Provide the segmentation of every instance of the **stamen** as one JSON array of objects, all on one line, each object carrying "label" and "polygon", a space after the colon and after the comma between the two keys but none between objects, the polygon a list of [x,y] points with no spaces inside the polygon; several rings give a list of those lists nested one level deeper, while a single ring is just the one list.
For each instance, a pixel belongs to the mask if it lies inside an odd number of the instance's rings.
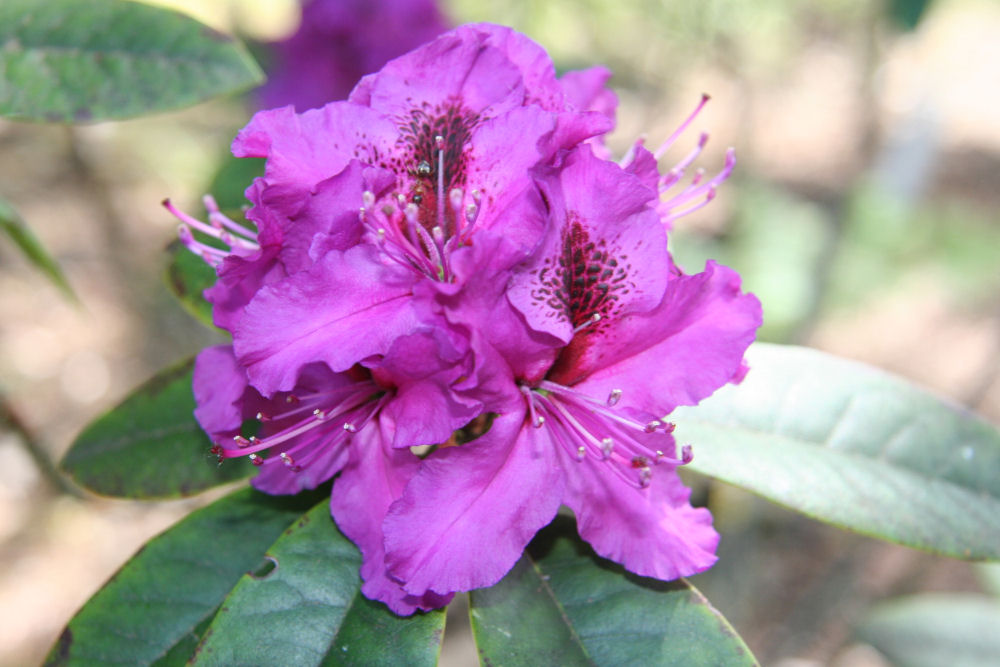
[{"label": "stamen", "polygon": [[446,224],[445,215],[444,152],[444,137],[438,134],[435,138],[435,144],[438,150],[437,190],[437,220],[438,226],[443,228]]},{"label": "stamen", "polygon": [[654,153],[654,159],[659,160],[676,140],[687,128],[691,124],[708,102],[711,97],[707,94],[703,94],[699,103],[695,109],[668,138],[660,146]]},{"label": "stamen", "polygon": [[574,328],[572,333],[575,335],[584,329],[600,321],[602,317],[600,313],[594,313],[582,324]]},{"label": "stamen", "polygon": [[449,201],[455,223],[455,230],[454,237],[459,237],[464,227],[464,223],[462,211],[463,205],[464,193],[461,188],[453,188],[449,193]]},{"label": "stamen", "polygon": [[534,428],[541,428],[545,422],[544,416],[536,413],[534,400],[535,394],[530,388],[524,385],[520,385],[519,389],[525,397],[528,403],[529,412],[531,423]]},{"label": "stamen", "polygon": [[585,457],[586,453],[586,447],[581,445],[577,450],[577,461],[583,461]]},{"label": "stamen", "polygon": [[251,462],[254,466],[261,466],[265,461],[264,459],[255,453],[251,453],[248,457]]},{"label": "stamen", "polygon": [[607,405],[612,407],[616,405],[620,400],[623,393],[621,389],[613,389],[609,394],[607,401]]},{"label": "stamen", "polygon": [[605,459],[610,458],[613,451],[614,446],[614,442],[611,437],[607,437],[602,440],[601,444]]}]

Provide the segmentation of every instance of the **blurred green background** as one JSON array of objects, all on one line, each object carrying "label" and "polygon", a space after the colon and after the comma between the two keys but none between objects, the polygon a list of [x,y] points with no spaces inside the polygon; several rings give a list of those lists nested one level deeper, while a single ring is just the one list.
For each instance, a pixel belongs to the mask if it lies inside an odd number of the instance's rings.
[{"label": "blurred green background", "polygon": [[[706,92],[713,100],[663,161],[680,160],[704,129],[712,137],[699,163],[710,172],[721,167],[727,146],[737,148],[738,168],[712,205],[677,222],[671,248],[691,273],[713,257],[736,268],[764,304],[763,340],[808,345],[877,365],[922,383],[1000,422],[1000,122],[1000,4],[991,1],[721,0],[491,2],[454,0],[443,5],[453,22],[490,21],[520,29],[549,49],[560,70],[606,64],[616,73],[611,83],[619,96],[619,125],[609,142],[619,156],[641,134],[654,146],[667,137]],[[252,100],[224,98],[184,111],[124,122],[72,127],[0,122],[0,196],[15,205],[63,267],[81,300],[70,303],[7,244],[0,248],[0,385],[20,423],[57,459],[81,427],[156,369],[218,340],[176,305],[161,282],[175,222],[158,204],[167,195],[183,209],[196,213],[236,131],[250,118]],[[897,596],[928,591],[987,593],[992,572],[828,529],[724,486],[692,479],[698,498],[714,509],[723,539],[718,567],[693,581],[733,623],[765,665],[891,665],[856,634],[873,604]],[[140,543],[204,500],[145,505],[80,497],[54,490],[20,446],[14,428],[0,431],[0,579],[0,665],[36,664],[69,616]],[[211,25],[257,43],[276,40],[296,29],[299,9],[293,0],[181,0],[154,3],[178,7]],[[454,642],[445,652],[456,665],[469,657]]]}]

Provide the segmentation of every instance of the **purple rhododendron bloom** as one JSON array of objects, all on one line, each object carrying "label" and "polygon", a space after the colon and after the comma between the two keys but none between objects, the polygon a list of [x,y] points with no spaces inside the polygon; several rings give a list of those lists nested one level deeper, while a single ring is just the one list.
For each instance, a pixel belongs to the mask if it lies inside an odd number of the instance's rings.
[{"label": "purple rhododendron bloom", "polygon": [[[217,325],[233,334],[232,345],[204,350],[195,368],[196,417],[213,439],[218,457],[249,456],[261,471],[252,483],[268,493],[293,493],[335,477],[330,509],[339,527],[363,552],[363,592],[402,614],[444,605],[455,592],[494,584],[508,572],[532,537],[565,505],[576,513],[580,534],[601,554],[640,574],[668,580],[701,571],[713,564],[717,539],[707,510],[692,507],[675,470],[691,459],[691,448],[676,446],[667,416],[677,405],[693,405],[746,372],[742,357],[762,319],[757,298],[741,293],[737,274],[712,262],[696,275],[686,275],[671,261],[666,234],[674,219],[708,203],[734,166],[731,152],[720,174],[706,179],[700,171],[682,185],[684,174],[705,145],[706,138],[662,176],[657,161],[699,112],[707,98],[655,154],[637,143],[621,162],[610,161],[602,136],[613,126],[616,98],[605,86],[610,73],[600,67],[557,77],[545,51],[523,36],[499,26],[473,25],[447,33],[362,79],[348,99],[297,115],[289,108],[259,112],[234,141],[234,154],[267,158],[266,173],[248,188],[247,226],[225,217],[207,197],[207,224],[167,206],[182,222],[181,240],[217,269],[218,281],[207,293]],[[261,424],[253,439],[239,432],[248,418]]]},{"label": "purple rhododendron bloom", "polygon": [[377,71],[388,61],[434,38],[448,29],[447,23],[434,0],[310,0],[304,3],[300,26],[293,35],[273,45],[274,59],[267,82],[258,93],[261,108],[273,108],[290,104],[300,111],[319,107],[330,101],[344,99],[362,76]]}]

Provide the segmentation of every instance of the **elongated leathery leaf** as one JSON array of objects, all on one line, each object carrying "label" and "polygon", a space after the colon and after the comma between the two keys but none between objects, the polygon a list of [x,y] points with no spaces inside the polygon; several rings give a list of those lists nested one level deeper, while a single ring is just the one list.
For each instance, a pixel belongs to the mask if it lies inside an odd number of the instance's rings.
[{"label": "elongated leathery leaf", "polygon": [[182,107],[250,86],[263,80],[258,66],[238,42],[180,13],[124,0],[4,0],[0,5],[0,114],[17,119],[63,122],[93,121],[129,117],[144,113]]},{"label": "elongated leathery leaf", "polygon": [[496,586],[470,593],[470,616],[482,664],[509,665],[557,664],[562,665],[757,665],[752,654],[725,619],[687,581],[663,582],[626,573],[622,567],[599,557],[577,536],[573,520],[562,516],[539,534],[514,569]]},{"label": "elongated leathery leaf", "polygon": [[77,297],[58,263],[49,253],[32,231],[24,222],[16,210],[5,201],[0,198],[0,228],[4,233],[20,250],[28,261],[41,271],[68,297],[77,301]]},{"label": "elongated leathery leaf", "polygon": [[213,285],[216,279],[216,271],[202,259],[185,248],[178,240],[168,247],[170,260],[164,277],[169,289],[189,313],[201,322],[213,327],[212,306],[203,296],[204,290]]},{"label": "elongated leathery leaf", "polygon": [[742,385],[725,387],[697,407],[679,409],[669,418],[677,423],[677,437],[695,446],[691,468],[742,487],[810,516],[854,531],[941,554],[970,559],[1000,559],[1000,431],[969,412],[876,369],[803,348],[757,344],[747,354],[751,369]]},{"label": "elongated leathery leaf", "polygon": [[161,372],[141,386],[118,406],[96,420],[80,434],[64,457],[60,465],[77,483],[96,493],[110,496],[136,498],[157,498],[187,496],[218,485],[250,476],[254,469],[245,459],[234,459],[221,466],[209,452],[212,444],[193,417],[194,403],[191,387],[193,362],[189,360]]},{"label": "elongated leathery leaf", "polygon": [[195,657],[193,665],[257,664],[262,665],[433,665],[437,662],[445,619],[444,610],[404,617],[395,616],[385,605],[366,599],[360,592],[360,554],[353,544],[341,535],[331,519],[327,502],[321,502],[284,534],[266,553],[274,567],[268,573],[243,577],[223,603],[222,608],[209,627]]},{"label": "elongated leathery leaf", "polygon": [[858,629],[859,636],[877,648],[900,667],[936,667],[942,665],[953,667],[977,667],[1000,664],[1000,601],[983,596],[951,594],[924,594],[891,601],[878,606],[863,620]]},{"label": "elongated leathery leaf", "polygon": [[211,615],[243,573],[258,565],[267,546],[322,496],[322,492],[291,497],[272,497],[244,488],[196,512],[151,541],[125,564],[113,578],[90,599],[68,624],[48,656],[46,665],[150,664],[176,655],[175,646],[186,643],[193,650],[191,638],[205,618]]}]

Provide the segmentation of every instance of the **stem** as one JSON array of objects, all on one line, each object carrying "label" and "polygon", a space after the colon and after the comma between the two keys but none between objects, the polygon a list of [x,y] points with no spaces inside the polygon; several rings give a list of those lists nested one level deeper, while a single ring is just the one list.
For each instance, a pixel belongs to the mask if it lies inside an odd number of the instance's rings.
[{"label": "stem", "polygon": [[5,424],[15,433],[43,477],[53,491],[78,497],[82,497],[81,493],[65,479],[55,466],[45,448],[20,417],[4,395],[0,393],[0,420]]}]

